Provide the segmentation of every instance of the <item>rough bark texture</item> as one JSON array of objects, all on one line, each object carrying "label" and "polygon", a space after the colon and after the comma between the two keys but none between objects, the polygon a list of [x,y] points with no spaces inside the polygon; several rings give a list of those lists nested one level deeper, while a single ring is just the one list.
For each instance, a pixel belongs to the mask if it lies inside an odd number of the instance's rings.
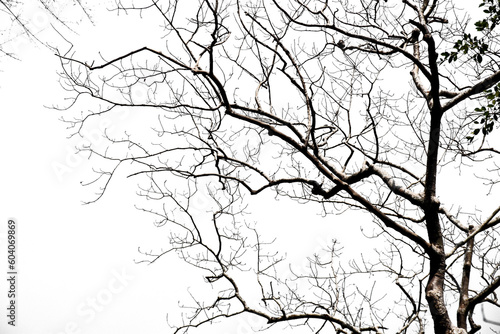
[{"label": "rough bark texture", "polygon": [[[470,237],[469,241],[467,243],[464,258],[461,287],[460,294],[459,304],[457,312],[457,326],[462,329],[467,330],[467,318],[469,307],[469,289],[471,269],[472,263],[474,242],[474,238]],[[469,227],[469,236],[474,232],[474,228],[471,224]]]}]

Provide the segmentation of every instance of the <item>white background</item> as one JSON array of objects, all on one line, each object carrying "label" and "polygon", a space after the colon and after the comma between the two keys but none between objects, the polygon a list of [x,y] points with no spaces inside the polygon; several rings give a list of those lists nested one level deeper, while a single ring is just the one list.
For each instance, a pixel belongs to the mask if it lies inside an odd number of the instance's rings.
[{"label": "white background", "polygon": [[[76,155],[74,147],[79,141],[66,139],[71,133],[59,119],[65,113],[49,108],[54,105],[64,105],[67,95],[58,82],[59,61],[52,51],[34,42],[24,35],[19,35],[13,45],[13,50],[19,61],[3,57],[0,61],[0,130],[1,141],[0,190],[1,248],[0,266],[4,274],[7,268],[5,238],[7,220],[13,218],[18,224],[18,244],[17,327],[6,326],[6,281],[3,274],[0,284],[2,311],[0,325],[0,333],[44,334],[67,333],[167,333],[170,329],[165,321],[168,308],[175,311],[180,294],[190,279],[180,275],[175,254],[167,265],[163,262],[150,266],[134,263],[142,258],[138,252],[138,247],[146,248],[166,244],[166,238],[151,222],[151,218],[134,209],[135,184],[116,185],[107,196],[94,205],[82,205],[82,201],[92,198],[92,190],[80,186],[80,181],[90,178],[92,166],[83,155]],[[96,14],[95,27],[84,21],[73,27],[89,32],[84,36],[68,35],[96,47],[94,53],[104,44],[117,52],[135,35],[132,27],[113,21],[114,15],[110,13],[103,23]],[[43,11],[24,9],[40,39],[51,41],[66,50],[69,46],[48,28],[49,18]]]},{"label": "white background", "polygon": [[[58,82],[59,60],[51,50],[36,43],[21,34],[14,43],[14,51],[21,61],[4,58],[0,60],[0,192],[0,268],[6,272],[5,231],[6,221],[11,218],[17,222],[18,251],[17,328],[7,327],[4,308],[6,285],[5,278],[0,281],[1,305],[0,332],[22,334],[99,333],[167,333],[171,331],[166,321],[167,312],[178,312],[178,300],[187,297],[186,287],[200,285],[201,277],[189,275],[190,269],[171,255],[152,265],[136,264],[134,260],[142,260],[137,248],[156,248],[167,243],[165,232],[151,224],[151,217],[134,209],[136,199],[134,182],[123,178],[96,204],[82,206],[82,201],[92,198],[92,191],[81,186],[80,181],[88,179],[93,166],[84,155],[75,154],[74,147],[79,139],[67,140],[70,132],[59,118],[65,114],[50,107],[56,105],[64,105],[67,94]],[[74,30],[85,31],[79,35],[67,34],[78,45],[89,45],[88,54],[79,47],[78,52],[82,59],[96,57],[97,50],[109,57],[146,45],[153,46],[161,40],[162,32],[151,22],[151,34],[141,34],[132,21],[107,13],[94,12],[95,27],[84,20]],[[47,40],[63,49],[70,47],[59,36],[49,29],[50,18],[42,11],[25,9],[25,14],[30,17],[40,39]],[[259,322],[247,317],[237,321],[228,321],[221,329],[206,327],[199,332],[231,332],[248,333],[250,326]],[[314,250],[317,239],[311,234],[310,238],[302,231],[286,236],[293,245],[301,244],[300,250],[310,248]],[[285,208],[296,220],[312,224],[310,212],[302,212],[297,206]],[[284,212],[268,207],[267,220],[279,219],[271,213],[279,211],[282,220]],[[323,233],[329,236],[330,230],[323,225]],[[360,249],[354,241],[351,246]]]}]

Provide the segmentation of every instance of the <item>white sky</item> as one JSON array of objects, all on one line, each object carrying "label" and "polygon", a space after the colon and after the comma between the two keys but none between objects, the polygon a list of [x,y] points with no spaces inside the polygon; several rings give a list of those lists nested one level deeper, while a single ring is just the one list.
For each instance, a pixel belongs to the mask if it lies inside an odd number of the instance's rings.
[{"label": "white sky", "polygon": [[[16,52],[21,61],[3,59],[1,64],[0,83],[0,151],[3,158],[0,167],[0,218],[2,222],[0,268],[7,268],[5,246],[6,230],[4,226],[9,218],[14,218],[18,224],[18,305],[17,328],[7,327],[3,310],[0,332],[8,334],[117,333],[166,333],[172,331],[165,321],[167,312],[179,313],[178,300],[189,301],[186,287],[200,285],[200,276],[189,277],[189,268],[173,254],[151,266],[133,263],[135,259],[141,259],[137,247],[156,249],[167,244],[165,231],[154,227],[150,216],[139,212],[132,206],[137,201],[135,183],[121,178],[122,185],[116,185],[96,204],[84,206],[80,203],[93,197],[91,190],[81,186],[80,181],[90,179],[92,164],[73,152],[78,141],[66,139],[70,133],[59,119],[64,113],[45,107],[63,103],[67,93],[61,89],[58,79],[59,61],[50,50],[30,43],[26,38],[20,37]],[[110,14],[104,30],[102,23],[95,29],[90,26],[85,36],[71,36],[91,46],[89,52],[102,51],[117,54],[148,43],[132,25],[120,24]],[[248,331],[249,325],[246,317],[223,325],[228,330]],[[2,309],[6,299],[6,282],[2,278],[0,285]],[[54,171],[54,166],[67,166],[63,173]],[[204,332],[220,333],[221,329],[205,328]],[[42,22],[47,22],[41,13],[33,13]],[[57,38],[42,32],[39,37]],[[304,219],[310,219],[309,214],[303,213]],[[315,239],[311,239],[310,246],[314,246]]]},{"label": "white sky", "polygon": [[[16,53],[22,61],[0,59],[0,115],[0,231],[0,266],[2,274],[6,272],[5,227],[8,218],[14,218],[18,224],[18,324],[16,328],[7,327],[3,311],[1,311],[0,332],[5,334],[134,333],[157,334],[171,332],[165,320],[167,311],[179,312],[178,300],[187,297],[186,288],[200,282],[200,278],[187,275],[190,269],[181,263],[174,254],[154,265],[135,264],[133,259],[141,259],[137,247],[152,248],[166,242],[164,231],[153,226],[150,217],[137,211],[133,206],[136,201],[135,182],[120,178],[122,184],[111,187],[105,197],[95,204],[83,206],[82,201],[92,197],[91,190],[80,186],[80,181],[89,179],[93,164],[74,154],[75,141],[65,139],[70,133],[59,119],[63,113],[44,107],[63,103],[67,93],[59,86],[57,73],[59,62],[49,49],[34,45],[21,36],[16,43]],[[154,33],[145,35],[132,24],[125,24],[109,13],[104,22],[96,12],[96,27],[86,26],[84,35],[72,36],[78,45],[88,45],[88,53],[78,49],[82,58],[95,56],[98,50],[109,57],[142,46],[160,43],[161,29],[146,29]],[[205,327],[201,332],[231,332],[248,333],[253,319],[243,318],[242,320],[230,321],[220,329]],[[295,244],[301,243],[301,249],[309,248],[313,251],[317,241],[312,228],[307,231],[292,232],[286,237]],[[33,11],[30,15],[39,27],[40,37],[63,43],[55,34],[47,35],[48,19],[43,12]],[[296,206],[285,208],[296,220],[311,221],[311,213]],[[6,283],[2,276],[0,283],[0,302],[4,310]],[[54,170],[54,165],[67,165],[69,171],[59,176]],[[311,233],[311,238],[305,238],[303,233]],[[271,215],[268,219],[278,219]]]},{"label": "white sky", "polygon": [[[44,106],[64,103],[65,94],[57,81],[58,60],[49,49],[34,45],[21,36],[15,46],[19,61],[2,58],[0,66],[0,129],[1,137],[0,194],[1,244],[0,267],[6,272],[5,224],[10,217],[18,222],[18,327],[6,327],[5,311],[1,312],[0,333],[54,334],[59,333],[166,333],[169,329],[165,320],[167,310],[177,308],[178,294],[190,279],[171,273],[182,268],[161,264],[150,266],[134,264],[134,259],[139,259],[138,247],[154,247],[167,239],[151,223],[151,219],[133,208],[135,193],[133,185],[124,193],[118,187],[96,205],[83,206],[80,202],[91,197],[92,193],[80,186],[79,182],[89,177],[92,165],[74,154],[74,143],[66,139],[69,133],[58,119],[62,114]],[[111,29],[106,30],[112,37],[97,37],[92,30],[86,38],[94,38],[97,51],[100,43],[109,45],[110,40],[119,45],[125,45],[124,41],[130,38],[130,31]],[[6,284],[3,273],[0,284],[2,311],[6,302]],[[71,169],[60,177],[53,171],[54,164],[66,165]],[[42,24],[46,19],[42,13],[33,12],[33,16]],[[42,30],[40,38],[47,37]]]}]

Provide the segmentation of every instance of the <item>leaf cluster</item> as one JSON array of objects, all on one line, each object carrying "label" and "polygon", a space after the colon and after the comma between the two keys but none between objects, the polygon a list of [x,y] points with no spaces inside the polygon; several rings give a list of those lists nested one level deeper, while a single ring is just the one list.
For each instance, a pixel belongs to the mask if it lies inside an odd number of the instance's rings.
[{"label": "leaf cluster", "polygon": [[495,122],[497,122],[499,118],[500,114],[500,87],[497,83],[493,89],[489,89],[485,91],[485,97],[488,101],[488,105],[476,108],[475,107],[475,111],[481,113],[481,119],[473,122],[475,123],[473,124],[480,125],[480,127],[474,129],[469,136],[466,137],[471,143],[475,136],[481,133],[484,135],[487,135],[493,131]]},{"label": "leaf cluster", "polygon": [[[488,44],[485,37],[493,31],[500,21],[500,0],[483,0],[479,7],[484,7],[485,18],[475,22],[475,27],[477,31],[483,33],[484,37],[480,38],[473,36],[469,33],[464,33],[462,38],[457,40],[453,46],[453,51],[448,51],[441,53],[442,59],[442,63],[446,62],[451,63],[457,61],[460,55],[466,55],[473,52],[471,59],[481,65],[483,57],[488,51]],[[484,91],[484,97],[487,101],[487,105],[475,109],[475,111],[481,113],[481,119],[473,123],[481,126],[474,129],[466,139],[471,143],[477,134],[487,135],[493,131],[494,123],[498,121],[498,117],[500,110],[500,98],[499,86],[497,85],[492,89],[488,89]]]},{"label": "leaf cluster", "polygon": [[496,27],[500,20],[500,1],[496,0],[484,0],[478,7],[487,7],[483,11],[487,16],[485,19],[477,21],[475,24],[477,31],[484,32],[492,31]]},{"label": "leaf cluster", "polygon": [[475,51],[475,54],[472,55],[472,59],[479,63],[483,62],[483,56],[488,50],[488,45],[483,39],[476,36],[472,37],[470,33],[464,33],[463,38],[456,41],[453,47],[456,50],[449,52],[444,52],[441,54],[443,57],[442,62],[447,61],[450,63],[458,60],[459,54],[467,54],[471,51]]}]

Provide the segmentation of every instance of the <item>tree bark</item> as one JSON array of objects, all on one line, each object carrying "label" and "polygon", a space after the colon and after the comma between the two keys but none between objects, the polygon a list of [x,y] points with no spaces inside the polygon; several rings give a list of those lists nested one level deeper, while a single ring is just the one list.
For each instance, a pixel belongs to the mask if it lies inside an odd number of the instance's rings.
[{"label": "tree bark", "polygon": [[[461,288],[460,293],[459,306],[457,312],[457,327],[467,330],[467,316],[469,308],[469,288],[471,268],[472,262],[474,242],[474,238],[471,238],[467,243],[464,259]],[[474,233],[473,226],[469,226],[469,235]]]},{"label": "tree bark", "polygon": [[450,334],[453,328],[444,299],[444,284],[446,265],[446,258],[444,248],[444,242],[438,214],[439,204],[436,198],[436,183],[440,130],[442,113],[435,104],[431,114],[431,119],[428,150],[427,155],[427,168],[425,188],[424,207],[426,218],[426,223],[429,241],[431,246],[429,250],[430,266],[429,279],[425,290],[426,294],[426,299],[430,309],[434,324],[434,334]]}]

